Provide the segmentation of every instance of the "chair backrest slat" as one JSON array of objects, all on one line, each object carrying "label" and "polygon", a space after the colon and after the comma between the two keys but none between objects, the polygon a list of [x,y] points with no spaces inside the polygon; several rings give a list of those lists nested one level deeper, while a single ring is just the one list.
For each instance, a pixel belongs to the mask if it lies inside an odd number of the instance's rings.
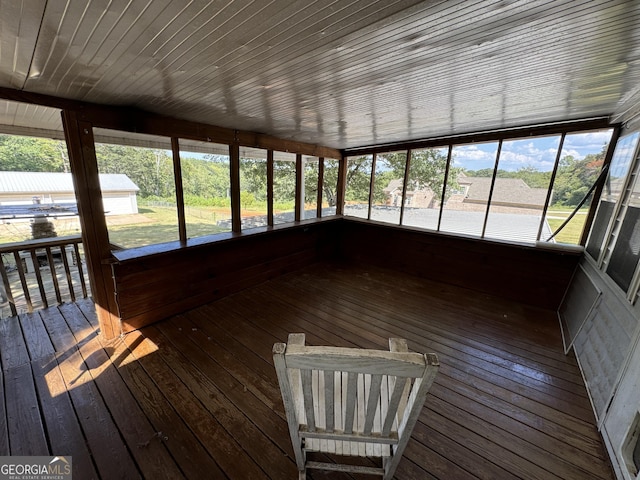
[{"label": "chair backrest slat", "polygon": [[316,428],[312,382],[312,371],[307,369],[301,370],[302,390],[304,401],[304,408],[306,419],[307,431],[314,432]]},{"label": "chair backrest slat", "polygon": [[394,384],[388,407],[381,432],[382,437],[389,437],[395,422],[397,426],[396,419],[399,407],[405,388],[406,383],[403,378],[396,378]]},{"label": "chair backrest slat", "polygon": [[333,347],[324,347],[292,345],[287,347],[287,368],[294,368],[342,371],[369,374],[383,374],[395,376],[420,377],[424,371],[424,359],[421,354],[409,352],[392,352],[377,350],[369,350]]},{"label": "chair backrest slat", "polygon": [[343,429],[346,434],[351,434],[353,431],[355,416],[355,411],[357,396],[357,386],[358,374],[354,372],[347,372],[346,398],[344,418],[344,425]]},{"label": "chair backrest slat", "polygon": [[364,424],[363,433],[366,435],[371,435],[377,412],[380,406],[380,402],[381,386],[383,378],[383,375],[377,374],[371,376],[370,384],[368,389],[369,393],[366,411],[366,418]]},{"label": "chair backrest slat", "polygon": [[335,428],[335,382],[336,372],[331,370],[324,370],[324,390],[325,412],[325,428],[327,432],[333,432]]}]

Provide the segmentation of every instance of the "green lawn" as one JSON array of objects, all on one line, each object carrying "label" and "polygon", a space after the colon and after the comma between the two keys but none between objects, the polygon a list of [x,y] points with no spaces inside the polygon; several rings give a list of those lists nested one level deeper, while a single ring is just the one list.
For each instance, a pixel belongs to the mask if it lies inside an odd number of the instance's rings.
[{"label": "green lawn", "polygon": [[[109,236],[110,242],[125,248],[131,248],[139,246],[161,243],[179,240],[177,215],[175,207],[141,206],[137,215],[131,215],[107,217]],[[186,214],[187,232],[189,237],[195,237],[214,234],[230,230],[217,225],[217,221],[229,218],[229,214],[222,209],[211,207],[189,207]]]},{"label": "green lawn", "polygon": [[[563,229],[563,230],[554,237],[558,243],[578,244],[583,230],[585,219],[586,221],[587,209],[578,212],[568,224]],[[553,232],[567,219],[571,211],[565,210],[548,210],[547,215],[547,220]]]}]

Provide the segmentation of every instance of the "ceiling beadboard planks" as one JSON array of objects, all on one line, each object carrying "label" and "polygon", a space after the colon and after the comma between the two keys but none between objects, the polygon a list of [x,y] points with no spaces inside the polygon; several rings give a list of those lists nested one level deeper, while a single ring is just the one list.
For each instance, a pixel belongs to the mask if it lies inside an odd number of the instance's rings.
[{"label": "ceiling beadboard planks", "polygon": [[[639,112],[637,79],[640,75],[640,2],[615,0],[442,1],[434,0],[269,0],[249,2],[241,0],[194,0],[182,3],[169,0],[82,0],[0,1],[0,86],[63,98],[108,105],[131,106],[168,116],[336,148],[348,148],[543,123]],[[34,117],[15,118],[16,126],[30,124]],[[44,129],[60,128],[57,120]]]}]

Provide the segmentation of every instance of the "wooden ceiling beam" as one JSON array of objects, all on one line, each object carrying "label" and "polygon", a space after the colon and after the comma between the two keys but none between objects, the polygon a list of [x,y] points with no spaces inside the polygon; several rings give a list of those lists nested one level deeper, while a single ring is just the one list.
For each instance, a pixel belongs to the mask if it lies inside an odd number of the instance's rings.
[{"label": "wooden ceiling beam", "polygon": [[354,156],[429,148],[442,147],[452,144],[457,145],[489,142],[493,141],[513,139],[594,130],[608,128],[613,128],[617,125],[611,123],[608,116],[565,122],[556,122],[547,124],[495,130],[482,132],[447,136],[413,141],[374,145],[362,147],[343,149],[344,156]]},{"label": "wooden ceiling beam", "polygon": [[340,159],[343,155],[340,150],[304,142],[294,141],[254,132],[226,128],[202,123],[183,120],[148,112],[132,107],[102,105],[66,99],[53,96],[0,87],[0,99],[43,106],[76,112],[79,120],[91,123],[94,127],[146,134],[228,144],[237,144],[241,146],[295,153],[312,156]]}]

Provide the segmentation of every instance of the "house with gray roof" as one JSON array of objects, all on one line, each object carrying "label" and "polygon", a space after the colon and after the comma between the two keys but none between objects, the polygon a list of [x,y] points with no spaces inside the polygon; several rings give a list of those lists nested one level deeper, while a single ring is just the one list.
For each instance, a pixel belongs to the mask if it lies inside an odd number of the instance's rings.
[{"label": "house with gray roof", "polygon": [[[511,211],[515,213],[528,213],[527,209],[537,214],[544,206],[548,190],[541,188],[532,188],[524,180],[517,178],[503,178],[497,177],[495,181],[492,194],[491,203],[494,211],[500,210],[506,212]],[[468,211],[485,210],[491,190],[492,177],[474,177],[460,173],[457,178],[459,188],[447,197],[447,209]],[[407,191],[405,197],[405,206],[417,208],[431,208],[438,207],[439,200],[428,185],[414,190]],[[403,186],[403,179],[395,179],[390,181],[384,191],[387,196],[387,205],[400,206],[402,200]]]},{"label": "house with gray roof", "polygon": [[[65,205],[66,213],[77,213],[77,209],[73,208],[76,202],[71,173],[43,172],[17,172],[1,171],[0,176],[0,216],[28,217],[32,216],[26,208],[30,208],[35,204],[40,204],[42,209],[49,205]],[[137,193],[139,189],[135,183],[125,174],[99,174],[105,214],[110,215],[131,214],[138,213],[137,200]]]}]

